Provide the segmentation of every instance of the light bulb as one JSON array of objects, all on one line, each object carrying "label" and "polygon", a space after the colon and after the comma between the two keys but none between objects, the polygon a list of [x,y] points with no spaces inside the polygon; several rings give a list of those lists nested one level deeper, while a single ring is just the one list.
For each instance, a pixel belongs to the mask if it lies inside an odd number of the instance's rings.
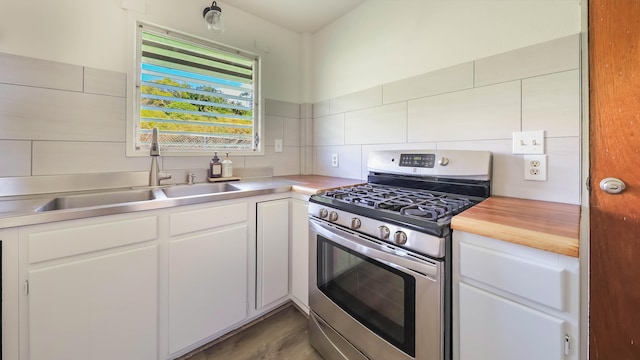
[{"label": "light bulb", "polygon": [[209,30],[214,30],[223,32],[224,30],[224,24],[222,18],[222,14],[219,12],[213,10],[208,13],[206,18],[207,24]]},{"label": "light bulb", "polygon": [[214,0],[211,6],[204,9],[203,14],[205,20],[207,24],[208,29],[218,31],[223,33],[225,29],[222,17],[222,9],[218,6]]}]

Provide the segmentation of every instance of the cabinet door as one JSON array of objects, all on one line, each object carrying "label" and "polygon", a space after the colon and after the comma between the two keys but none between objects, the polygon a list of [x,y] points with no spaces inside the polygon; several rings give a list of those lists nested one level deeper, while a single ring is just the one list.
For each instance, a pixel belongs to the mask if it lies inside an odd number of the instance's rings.
[{"label": "cabinet door", "polygon": [[256,307],[260,308],[270,304],[277,300],[287,296],[289,289],[289,211],[289,199],[277,200],[257,203],[257,302]]},{"label": "cabinet door", "polygon": [[564,359],[564,321],[474,287],[460,283],[459,288],[460,315],[459,328],[460,360],[559,360]]},{"label": "cabinet door", "polygon": [[170,353],[175,353],[215,334],[245,319],[247,314],[247,252],[248,232],[246,224],[230,227],[176,240],[169,242],[169,341]]},{"label": "cabinet door", "polygon": [[158,254],[157,245],[40,268],[29,271],[29,342],[30,360],[108,360],[117,359],[156,360],[158,356]]},{"label": "cabinet door", "polygon": [[292,199],[291,204],[291,292],[294,299],[303,309],[308,311],[308,301],[309,291],[308,287],[309,261],[309,235],[308,212],[308,202],[294,199]]}]

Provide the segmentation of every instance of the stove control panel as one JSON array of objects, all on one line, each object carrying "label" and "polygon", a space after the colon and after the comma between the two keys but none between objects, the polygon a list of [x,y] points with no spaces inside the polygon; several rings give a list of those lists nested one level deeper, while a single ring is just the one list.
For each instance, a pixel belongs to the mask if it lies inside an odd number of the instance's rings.
[{"label": "stove control panel", "polygon": [[401,154],[400,159],[399,166],[404,167],[414,167],[429,168],[433,168],[435,164],[435,154]]},{"label": "stove control panel", "polygon": [[481,180],[486,181],[491,179],[492,169],[492,153],[487,151],[457,150],[411,150],[405,151],[398,150],[394,151],[371,151],[368,156],[367,168],[370,173],[376,173],[406,175],[417,177],[429,177],[462,178],[470,180]]}]

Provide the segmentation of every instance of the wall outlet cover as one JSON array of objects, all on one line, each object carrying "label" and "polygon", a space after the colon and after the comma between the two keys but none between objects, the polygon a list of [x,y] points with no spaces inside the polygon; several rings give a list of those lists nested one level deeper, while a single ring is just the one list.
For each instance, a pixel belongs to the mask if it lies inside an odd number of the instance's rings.
[{"label": "wall outlet cover", "polygon": [[333,167],[337,167],[339,166],[338,159],[339,161],[338,155],[337,153],[333,153],[331,157],[331,166]]},{"label": "wall outlet cover", "polygon": [[547,181],[547,155],[524,155],[524,180],[541,181]]}]

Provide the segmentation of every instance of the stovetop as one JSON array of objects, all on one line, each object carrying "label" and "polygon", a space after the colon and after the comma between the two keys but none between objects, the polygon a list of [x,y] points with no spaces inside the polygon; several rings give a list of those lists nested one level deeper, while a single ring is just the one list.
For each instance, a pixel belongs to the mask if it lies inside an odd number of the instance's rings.
[{"label": "stovetop", "polygon": [[338,204],[345,203],[372,209],[376,209],[431,221],[445,220],[480,202],[469,197],[423,190],[393,187],[375,184],[368,184],[328,191],[319,196],[332,199]]},{"label": "stovetop", "polygon": [[[369,152],[367,166],[369,172],[367,184],[327,191],[310,197],[310,216],[380,238],[379,229],[386,229],[392,226],[399,234],[404,231],[419,232],[441,238],[447,237],[451,232],[450,225],[451,217],[477,204],[491,195],[491,183],[492,153],[485,151],[450,150],[412,150],[406,151],[391,150]],[[366,221],[371,223],[366,227],[372,229],[364,231],[365,226],[359,226]]]}]

